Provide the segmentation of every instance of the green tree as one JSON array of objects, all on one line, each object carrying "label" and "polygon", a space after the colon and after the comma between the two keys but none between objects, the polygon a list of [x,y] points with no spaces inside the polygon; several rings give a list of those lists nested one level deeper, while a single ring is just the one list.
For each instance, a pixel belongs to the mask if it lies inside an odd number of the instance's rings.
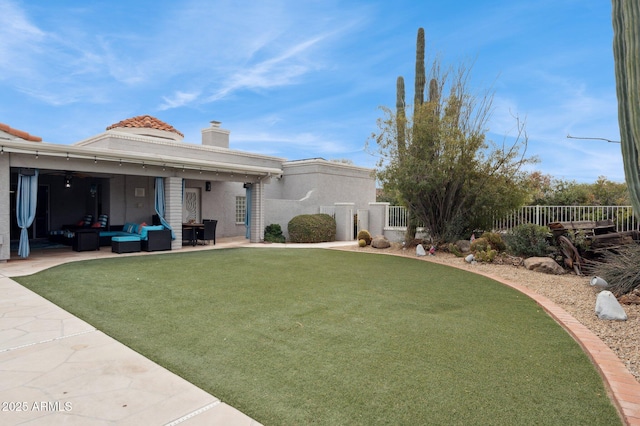
[{"label": "green tree", "polygon": [[613,205],[629,205],[630,201],[626,183],[612,182],[603,176],[599,176],[595,183],[579,183],[575,181],[556,179],[549,175],[545,175],[538,172],[532,172],[527,179],[527,185],[530,196],[528,203],[538,205],[559,205],[563,206],[580,205],[600,205],[604,206]]},{"label": "green tree", "polygon": [[[387,193],[397,194],[413,218],[423,223],[436,241],[448,241],[460,237],[468,237],[474,229],[488,229],[494,217],[504,214],[521,205],[526,200],[525,174],[521,172],[521,166],[532,160],[524,157],[527,139],[523,124],[517,119],[517,135],[513,144],[496,144],[486,139],[486,127],[491,111],[492,95],[474,96],[468,87],[470,71],[465,65],[442,73],[439,61],[434,61],[430,71],[428,99],[424,102],[424,93],[417,93],[411,114],[400,121],[391,109],[383,107],[384,117],[378,120],[378,132],[373,134],[371,140],[376,144],[380,159],[377,170],[377,177]],[[417,61],[416,70],[424,69],[424,34],[421,28],[418,33]],[[417,72],[416,91],[424,91],[427,79]],[[406,127],[398,126],[403,120]]]}]

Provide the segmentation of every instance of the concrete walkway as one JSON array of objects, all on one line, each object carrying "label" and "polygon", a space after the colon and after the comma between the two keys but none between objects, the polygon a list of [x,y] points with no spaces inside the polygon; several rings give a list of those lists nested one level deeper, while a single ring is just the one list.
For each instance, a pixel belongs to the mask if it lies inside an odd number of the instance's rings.
[{"label": "concrete walkway", "polygon": [[[59,264],[88,259],[123,256],[113,253],[107,248],[94,252],[74,252],[67,248],[36,251],[26,260],[18,259],[0,264],[0,397],[0,425],[179,425],[260,425],[256,421],[106,335],[95,328],[13,281],[11,277],[31,274]],[[578,341],[598,369],[625,424],[640,426],[640,385],[610,349],[594,334],[551,301],[515,283],[506,282],[499,277],[489,276],[531,297]],[[352,245],[356,242],[343,242],[308,245],[296,244],[250,244],[243,238],[221,239],[216,246],[185,247],[183,251],[204,250],[247,246],[264,248],[309,247],[331,247]],[[128,254],[135,256],[170,252]]]},{"label": "concrete walkway", "polygon": [[[105,248],[97,252],[74,252],[68,248],[33,252],[28,260],[11,260],[0,265],[0,402],[0,425],[176,425],[259,425],[256,421],[113,339],[95,328],[13,281],[10,277],[34,273],[57,264],[100,257],[120,256]],[[245,244],[244,239],[221,241],[215,248],[240,246]],[[212,245],[186,249],[189,250],[212,249]]]}]

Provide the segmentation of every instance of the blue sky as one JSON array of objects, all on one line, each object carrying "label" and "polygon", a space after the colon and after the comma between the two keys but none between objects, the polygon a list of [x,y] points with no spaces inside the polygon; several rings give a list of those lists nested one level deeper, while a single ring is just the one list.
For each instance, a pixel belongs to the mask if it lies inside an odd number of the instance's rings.
[{"label": "blue sky", "polygon": [[612,51],[611,3],[603,0],[461,0],[456,2],[415,0],[381,1],[288,0],[240,1],[195,0],[111,1],[90,2],[58,0],[54,2],[0,0],[0,122],[41,137],[48,143],[70,144],[103,132],[107,126],[133,116],[148,114],[167,122],[185,134],[185,142],[200,143],[200,131],[215,119],[231,132],[231,148],[291,159],[314,158],[349,159],[359,166],[373,167],[377,159],[363,149],[382,114],[378,106],[395,107],[396,77],[403,75],[407,86],[407,100],[412,99],[416,33],[419,26],[425,29],[428,60],[438,56],[444,65],[473,64],[470,87],[478,92],[494,89],[494,110],[489,125],[489,138],[498,142],[514,134],[514,114],[525,120],[529,139],[528,153],[541,159],[534,169],[559,178],[591,183],[601,175],[615,181],[625,181],[619,144],[599,141],[568,139],[567,135],[619,139]]}]

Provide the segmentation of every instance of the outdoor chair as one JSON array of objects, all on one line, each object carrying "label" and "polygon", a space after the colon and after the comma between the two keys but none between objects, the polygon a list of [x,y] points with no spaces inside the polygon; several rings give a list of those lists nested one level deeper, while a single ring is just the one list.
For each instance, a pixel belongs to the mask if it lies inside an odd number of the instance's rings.
[{"label": "outdoor chair", "polygon": [[210,241],[212,240],[214,245],[216,244],[216,234],[217,220],[204,219],[203,222],[204,228],[197,231],[197,240]]}]

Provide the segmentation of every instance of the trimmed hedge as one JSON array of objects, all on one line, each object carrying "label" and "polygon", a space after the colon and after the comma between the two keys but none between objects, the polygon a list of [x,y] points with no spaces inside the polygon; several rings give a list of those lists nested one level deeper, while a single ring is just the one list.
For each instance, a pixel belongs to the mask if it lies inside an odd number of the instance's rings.
[{"label": "trimmed hedge", "polygon": [[335,241],[336,233],[336,222],[332,216],[325,214],[309,214],[307,215],[300,215],[293,218],[289,221],[288,225],[289,241],[296,243],[311,243]]}]

